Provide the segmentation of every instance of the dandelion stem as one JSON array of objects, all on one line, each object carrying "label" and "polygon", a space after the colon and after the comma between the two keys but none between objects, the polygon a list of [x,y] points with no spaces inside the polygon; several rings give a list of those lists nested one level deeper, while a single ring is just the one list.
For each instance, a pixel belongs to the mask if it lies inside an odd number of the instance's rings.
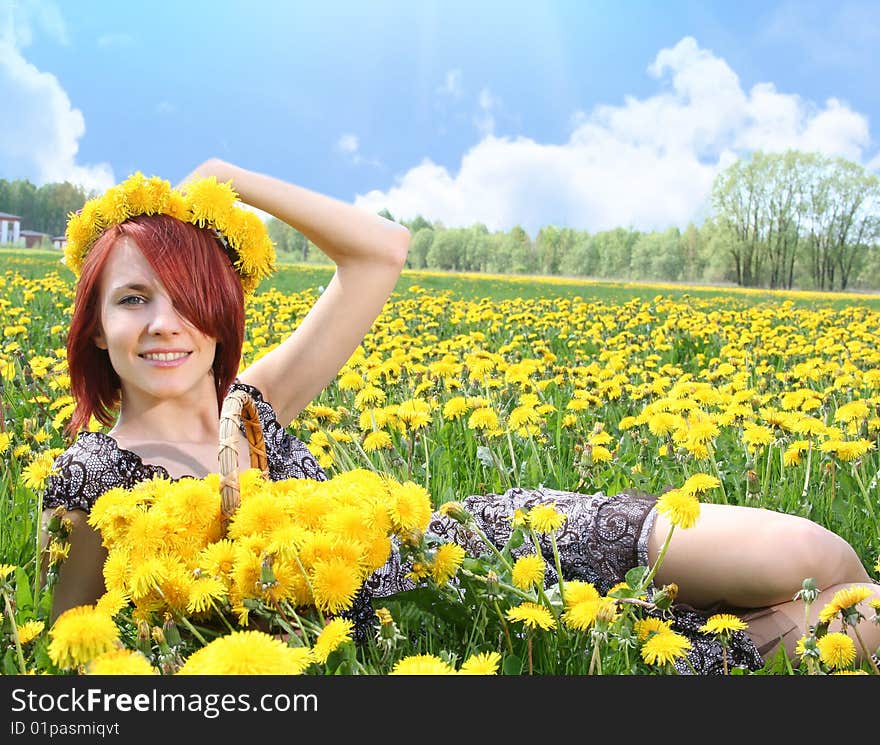
[{"label": "dandelion stem", "polygon": [[[499,580],[495,580],[495,583],[500,587],[526,601],[534,602],[534,597],[526,592],[512,585],[507,584]],[[489,579],[482,575],[476,574],[466,569],[462,568],[459,571],[465,576],[472,578],[487,584],[489,583]]]},{"label": "dandelion stem", "polygon": [[716,476],[719,480],[723,503],[728,504],[729,502],[721,473],[714,454],[714,449],[711,444],[707,444],[708,453]]},{"label": "dandelion stem", "polygon": [[597,674],[602,675],[600,648],[601,643],[598,638],[594,637],[593,642],[593,646],[590,664],[588,671],[588,675]]},{"label": "dandelion stem", "polygon": [[424,447],[425,457],[425,477],[424,484],[425,488],[429,490],[430,484],[430,460],[428,447],[427,436],[426,435],[422,437]]},{"label": "dandelion stem", "polygon": [[802,498],[806,497],[808,492],[810,480],[811,461],[812,451],[812,441],[809,441],[807,452],[807,456],[805,470],[805,479],[802,491]]},{"label": "dandelion stem", "polygon": [[233,633],[235,630],[228,621],[225,616],[217,606],[213,598],[210,598],[209,601],[212,607],[215,612],[219,617],[230,633]]},{"label": "dandelion stem", "polygon": [[[301,562],[297,553],[293,551],[293,556],[309,589],[312,598],[316,598],[315,593],[307,572]],[[314,606],[322,625],[326,624],[323,614],[318,606],[316,601],[315,606]]]},{"label": "dandelion stem", "polygon": [[873,669],[875,675],[880,675],[880,670],[872,655],[867,648],[858,630],[857,626],[851,625],[852,629],[858,640],[863,653]]},{"label": "dandelion stem", "polygon": [[510,654],[513,655],[514,651],[508,626],[499,606],[497,599],[493,600],[493,605],[500,620]]},{"label": "dandelion stem", "polygon": [[555,531],[550,536],[554,560],[555,566],[557,571],[557,575],[559,587],[559,592],[563,607],[565,607],[565,593],[563,576],[560,557],[555,536]]},{"label": "dandelion stem", "polygon": [[877,520],[869,495],[859,474],[858,470],[858,466],[854,466],[852,470],[853,475],[860,489],[861,493],[864,498],[866,506],[871,516],[872,522],[876,524]]},{"label": "dandelion stem", "polygon": [[531,634],[529,634],[527,640],[528,661],[529,671],[530,676],[534,674],[533,657],[533,638]]},{"label": "dandelion stem", "polygon": [[646,590],[650,585],[666,554],[675,528],[675,524],[671,524],[670,528],[656,561],[653,566],[643,580],[641,584],[641,589]]},{"label": "dandelion stem", "polygon": [[203,646],[207,646],[207,641],[190,622],[186,616],[182,614],[177,614],[177,619],[200,641]]},{"label": "dandelion stem", "polygon": [[21,674],[26,674],[26,664],[24,658],[19,636],[13,608],[8,594],[4,592],[3,594],[7,616],[11,627],[11,631],[15,646]]},{"label": "dandelion stem", "polygon": [[469,522],[468,527],[476,533],[493,553],[502,563],[506,570],[512,573],[512,567],[507,560],[479,527],[475,522]]}]

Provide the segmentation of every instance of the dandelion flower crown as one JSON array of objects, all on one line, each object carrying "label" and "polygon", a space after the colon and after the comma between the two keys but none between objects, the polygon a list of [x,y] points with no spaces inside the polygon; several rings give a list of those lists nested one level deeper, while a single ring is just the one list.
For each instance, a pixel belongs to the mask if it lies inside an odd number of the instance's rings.
[{"label": "dandelion flower crown", "polygon": [[236,205],[238,196],[229,182],[220,184],[214,176],[187,182],[185,192],[173,189],[168,181],[136,172],[119,184],[109,189],[100,197],[87,201],[80,211],[69,216],[63,262],[79,277],[85,256],[100,236],[109,228],[138,215],[164,214],[213,232],[228,254],[239,277],[246,295],[254,291],[261,279],[271,274],[275,267],[275,250],[264,223],[255,213]]}]

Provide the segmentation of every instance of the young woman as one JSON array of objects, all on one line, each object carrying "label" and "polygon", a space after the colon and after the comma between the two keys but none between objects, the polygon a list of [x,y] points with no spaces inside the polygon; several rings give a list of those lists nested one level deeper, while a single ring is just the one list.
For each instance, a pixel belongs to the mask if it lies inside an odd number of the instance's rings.
[{"label": "young woman", "polygon": [[[68,227],[70,264],[79,277],[68,343],[68,362],[76,407],[70,427],[78,438],[58,459],[43,496],[47,515],[60,504],[72,522],[71,548],[54,591],[53,616],[73,606],[94,602],[103,593],[101,540],[85,520],[95,500],[112,486],[129,486],[158,474],[176,478],[216,473],[220,403],[230,389],[243,388],[254,397],[265,433],[271,478],[327,478],[304,444],[284,429],[335,376],[364,338],[396,284],[408,253],[409,233],[397,224],[300,187],[214,159],[201,164],[170,196],[137,173],[101,203],[89,203]],[[748,633],[734,633],[730,662],[755,669],[782,642],[791,654],[804,631],[803,604],[793,599],[807,576],[815,579],[822,592],[812,605],[814,618],[837,590],[860,583],[880,595],[854,550],[840,537],[807,519],[755,508],[703,504],[696,527],[676,532],[654,583],[679,585],[677,628],[691,638],[690,661],[701,674],[720,671],[721,647],[698,630],[710,609],[737,608],[749,624]],[[513,510],[551,501],[568,516],[558,541],[564,575],[592,582],[603,592],[622,579],[629,568],[655,562],[670,525],[651,497],[576,493],[515,487],[502,495],[472,495],[463,502],[499,546],[507,540]],[[243,296],[271,266],[271,251],[259,229],[238,206],[231,209],[217,183],[230,182],[242,202],[275,216],[303,233],[336,264],[336,274],[298,327],[284,342],[239,373],[244,326]],[[369,597],[387,595],[411,586],[396,554],[368,580],[354,615],[370,616]],[[459,524],[437,512],[429,530],[465,545],[474,539]],[[866,619],[858,630],[871,651],[880,646],[880,627]],[[112,427],[107,434],[85,430],[92,416]],[[249,466],[247,443],[242,433],[239,450],[242,470]],[[546,582],[556,581],[553,561],[548,562]],[[154,214],[141,214],[152,198]]]}]

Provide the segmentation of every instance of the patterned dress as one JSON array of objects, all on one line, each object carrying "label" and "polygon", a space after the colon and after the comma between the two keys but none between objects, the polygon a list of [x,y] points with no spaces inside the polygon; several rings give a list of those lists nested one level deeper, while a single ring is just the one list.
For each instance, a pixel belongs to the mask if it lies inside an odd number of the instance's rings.
[{"label": "patterned dress", "polygon": [[[500,550],[511,535],[511,517],[516,509],[528,509],[539,503],[553,503],[567,518],[556,540],[564,579],[589,581],[603,594],[624,578],[628,569],[648,564],[647,543],[655,514],[655,498],[648,495],[622,493],[617,495],[575,493],[544,488],[531,489],[515,487],[502,494],[472,495],[461,501],[485,534]],[[90,511],[98,497],[113,487],[129,488],[155,476],[170,477],[165,467],[144,463],[138,454],[121,448],[112,437],[100,432],[81,432],[73,444],[55,460],[53,475],[48,478],[42,506]],[[255,387],[236,381],[229,390],[244,390],[253,398],[262,426],[267,451],[270,477],[274,482],[295,477],[326,481],[328,477],[304,443],[279,424],[274,410]],[[388,562],[369,577],[346,616],[356,622],[356,637],[362,638],[375,620],[371,600],[415,588],[395,544]],[[714,637],[698,631],[709,614],[680,604],[675,607],[673,629],[687,636],[692,646],[688,660],[698,674],[720,674],[723,669],[722,649]],[[444,540],[460,544],[473,556],[488,551],[480,538],[453,519],[435,511],[429,525],[429,531]],[[752,640],[743,632],[735,632],[728,650],[728,664],[757,671],[764,662]],[[540,543],[546,566],[545,585],[550,586],[558,581],[549,540],[543,535]],[[513,552],[514,558],[530,552],[532,547],[525,543]],[[679,672],[687,675],[692,669],[682,660],[676,666]]]}]

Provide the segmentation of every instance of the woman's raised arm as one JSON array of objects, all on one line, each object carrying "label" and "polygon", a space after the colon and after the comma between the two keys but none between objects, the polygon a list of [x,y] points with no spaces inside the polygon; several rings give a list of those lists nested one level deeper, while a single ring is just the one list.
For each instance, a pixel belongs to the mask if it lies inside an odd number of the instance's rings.
[{"label": "woman's raised arm", "polygon": [[410,232],[401,225],[319,193],[212,158],[199,166],[182,184],[193,177],[215,176],[221,182],[230,181],[244,203],[273,215],[302,233],[325,253],[337,266],[334,276],[301,323],[283,343],[242,371],[241,380],[257,387],[274,407],[282,424],[287,425],[333,379],[366,335],[393,290],[403,268],[409,246]]}]

